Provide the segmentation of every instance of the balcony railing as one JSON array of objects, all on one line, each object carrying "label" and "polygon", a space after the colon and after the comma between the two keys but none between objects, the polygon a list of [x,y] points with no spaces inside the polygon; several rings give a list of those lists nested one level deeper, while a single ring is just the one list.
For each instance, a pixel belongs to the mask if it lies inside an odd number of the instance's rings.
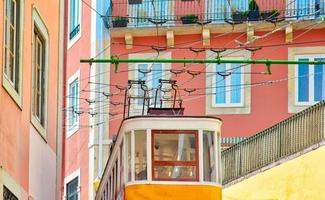
[{"label": "balcony railing", "polygon": [[[229,1],[225,0],[113,0],[111,8],[111,20],[115,21],[114,17],[126,17],[128,20],[127,27],[140,27],[155,26],[156,24],[169,26],[172,25],[177,25],[182,23],[182,17],[189,15],[194,15],[197,22],[200,23],[222,23],[226,22],[235,23],[240,23],[247,20],[254,21],[262,20],[295,19],[303,18],[308,19],[314,19],[325,15],[325,0],[256,0],[256,4],[251,5],[250,0],[233,0]],[[137,1],[134,3],[131,1]]]},{"label": "balcony railing", "polygon": [[227,149],[222,152],[222,166],[223,184],[226,184],[241,177],[292,154],[296,153],[306,148],[325,140],[325,100],[305,110],[292,116],[286,120],[279,123]]}]

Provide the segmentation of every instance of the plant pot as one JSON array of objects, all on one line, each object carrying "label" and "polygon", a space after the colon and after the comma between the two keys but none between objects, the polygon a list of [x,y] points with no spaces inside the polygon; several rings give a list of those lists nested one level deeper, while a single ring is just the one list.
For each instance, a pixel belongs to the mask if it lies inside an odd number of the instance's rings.
[{"label": "plant pot", "polygon": [[198,18],[197,16],[182,16],[181,19],[183,24],[193,24],[197,22]]},{"label": "plant pot", "polygon": [[272,19],[274,19],[279,16],[279,12],[277,11],[264,11],[263,13],[262,11],[260,15],[263,20]]},{"label": "plant pot", "polygon": [[142,0],[128,0],[128,3],[131,4],[141,4],[142,2]]},{"label": "plant pot", "polygon": [[115,20],[117,21],[112,21],[113,27],[127,27],[128,20]]},{"label": "plant pot", "polygon": [[251,21],[255,21],[259,20],[260,16],[260,15],[258,10],[250,10],[248,13],[248,20]]},{"label": "plant pot", "polygon": [[242,12],[235,12],[233,13],[232,14],[232,21],[235,23],[241,23],[247,20],[247,14],[246,14]]}]

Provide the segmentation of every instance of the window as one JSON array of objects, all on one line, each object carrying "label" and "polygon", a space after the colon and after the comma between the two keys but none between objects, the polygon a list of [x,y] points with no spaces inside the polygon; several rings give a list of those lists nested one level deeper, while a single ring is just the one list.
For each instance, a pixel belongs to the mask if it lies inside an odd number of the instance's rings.
[{"label": "window", "polygon": [[67,192],[66,197],[67,195],[67,200],[78,200],[79,198],[78,199],[79,194],[78,189],[78,177],[77,177],[71,181],[67,184]]},{"label": "window", "polygon": [[[150,105],[154,105],[154,98],[155,92],[159,85],[159,79],[163,79],[163,65],[160,63],[149,64],[147,63],[145,64],[137,64],[137,68],[136,66],[137,72],[137,80],[142,80],[146,81],[146,86],[148,87],[149,91],[149,96],[153,98],[150,99]],[[144,91],[140,88],[138,88],[138,96],[142,96],[144,95]],[[139,99],[137,103],[138,107],[143,105],[143,99]],[[158,101],[155,106],[159,106],[160,101],[159,103]]]},{"label": "window", "polygon": [[[206,97],[205,99],[206,103],[205,110],[207,115],[241,114],[249,114],[251,110],[251,87],[245,87],[251,84],[251,65],[227,64],[206,64]],[[219,54],[223,59],[234,60],[247,60],[251,59],[251,52],[247,50],[239,52],[235,52],[228,50]],[[217,53],[211,51],[207,51],[206,56],[207,59],[218,56]],[[228,57],[229,53],[232,57]]]},{"label": "window", "polygon": [[33,14],[34,23],[33,44],[33,68],[32,83],[33,87],[32,94],[32,123],[41,134],[44,137],[46,137],[46,129],[47,107],[47,88],[48,82],[47,84],[48,58],[48,35],[47,30],[39,14],[34,7]]},{"label": "window", "polygon": [[80,31],[81,12],[81,1],[79,0],[70,0],[70,11],[69,18],[70,16],[69,30],[69,39],[72,40]]},{"label": "window", "polygon": [[125,155],[126,159],[126,166],[127,168],[126,181],[130,181],[132,180],[131,171],[131,152],[132,154],[131,149],[132,149],[131,142],[131,132],[127,132],[129,133],[126,133],[125,138],[126,136],[126,157]]},{"label": "window", "polygon": [[147,178],[147,157],[146,138],[146,130],[139,130],[134,132],[135,136],[135,180],[146,180]]},{"label": "window", "polygon": [[147,180],[147,152],[146,143],[147,139],[146,130],[138,130],[126,133],[126,157],[127,175],[126,179],[128,182],[136,180],[136,181],[143,180]]},{"label": "window", "polygon": [[3,200],[18,200],[18,198],[5,186],[3,186]]},{"label": "window", "polygon": [[214,138],[214,132],[208,131],[204,131],[203,134],[203,175],[204,181],[213,182],[217,181],[216,180],[216,158],[215,160],[216,154]]},{"label": "window", "polygon": [[65,177],[64,182],[64,199],[69,200],[80,200],[80,169],[78,169],[72,173],[67,177]]},{"label": "window", "polygon": [[46,84],[45,75],[45,42],[43,38],[35,26],[34,35],[34,46],[35,44],[34,51],[34,83],[33,92],[34,90],[33,99],[34,104],[33,109],[33,113],[44,127],[45,121],[45,88]]},{"label": "window", "polygon": [[153,180],[165,180],[194,181],[198,181],[198,139],[196,131],[152,131],[152,151],[153,155],[152,166],[153,166],[152,171]]},{"label": "window", "polygon": [[68,97],[68,108],[69,108],[67,113],[68,113],[67,119],[68,127],[68,133],[67,135],[68,137],[78,130],[79,126],[79,114],[78,116],[79,108],[79,93],[80,85],[79,87],[80,81],[79,83],[80,72],[78,71],[69,79],[68,84],[68,93],[67,91]]},{"label": "window", "polygon": [[78,121],[78,116],[76,112],[78,111],[78,107],[79,107],[78,103],[79,95],[79,81],[77,77],[69,86],[70,90],[69,96],[70,94],[71,99],[70,103],[71,101],[70,108],[73,110],[70,113],[69,119],[70,129],[72,129],[77,125]]},{"label": "window", "polygon": [[21,20],[22,14],[22,9],[23,7],[20,0],[5,0],[4,3],[4,49],[3,60],[4,65],[3,69],[4,71],[3,84],[6,89],[19,105],[21,104],[21,96],[20,98],[21,90],[21,60],[22,56],[21,56],[22,26]]},{"label": "window", "polygon": [[[296,66],[296,78],[297,76],[296,83],[296,105],[310,105],[325,99],[325,65],[321,64],[317,65],[300,64]],[[323,57],[317,56],[310,56],[306,57],[302,56],[301,58],[299,55],[298,60],[301,61],[319,61],[324,60],[324,55]]]},{"label": "window", "polygon": [[236,107],[243,106],[243,91],[241,88],[244,80],[242,71],[242,67],[238,64],[220,64],[215,66],[215,71],[213,80],[212,87],[215,87],[213,98],[213,107]]}]

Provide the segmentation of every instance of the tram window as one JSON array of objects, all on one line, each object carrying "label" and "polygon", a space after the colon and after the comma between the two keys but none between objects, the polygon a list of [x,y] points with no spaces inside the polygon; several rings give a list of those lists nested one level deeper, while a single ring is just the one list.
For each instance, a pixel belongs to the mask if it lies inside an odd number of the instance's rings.
[{"label": "tram window", "polygon": [[109,180],[108,178],[108,182],[106,184],[106,190],[105,188],[106,191],[105,200],[108,200],[109,198],[108,193],[109,195],[109,182],[108,184]]},{"label": "tram window", "polygon": [[203,134],[203,167],[204,181],[215,182],[216,180],[216,173],[215,158],[216,154],[214,146],[214,132],[208,131],[204,131]]},{"label": "tram window", "polygon": [[158,180],[175,180],[194,181],[198,180],[198,140],[197,131],[153,131],[152,151],[154,156],[153,157],[153,179]]},{"label": "tram window", "polygon": [[123,142],[120,147],[120,186],[118,187],[122,188],[124,183],[124,175],[123,177],[124,169],[124,165],[123,161],[124,162],[123,147]]},{"label": "tram window", "polygon": [[113,177],[112,172],[109,179],[110,179],[110,194],[109,197],[110,195],[110,200],[114,199],[113,198]]},{"label": "tram window", "polygon": [[147,158],[146,139],[146,130],[137,130],[139,131],[135,131],[135,180],[146,180],[147,178]]},{"label": "tram window", "polygon": [[119,178],[120,180],[119,173],[119,169],[118,160],[116,160],[115,167],[116,165],[115,170],[115,184],[116,196],[119,190]]},{"label": "tram window", "polygon": [[127,133],[126,134],[126,155],[127,153],[126,158],[126,164],[127,170],[126,169],[127,174],[126,172],[127,179],[125,180],[131,181],[131,133],[129,132]]}]

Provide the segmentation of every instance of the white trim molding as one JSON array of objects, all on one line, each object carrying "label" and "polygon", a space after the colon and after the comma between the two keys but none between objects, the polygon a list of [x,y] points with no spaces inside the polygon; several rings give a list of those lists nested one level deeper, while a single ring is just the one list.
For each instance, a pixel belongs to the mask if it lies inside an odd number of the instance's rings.
[{"label": "white trim molding", "polygon": [[[314,101],[310,101],[305,103],[299,103],[297,99],[298,90],[297,89],[298,74],[297,71],[297,65],[288,65],[288,112],[291,113],[295,113],[299,112],[316,103],[318,103]],[[301,58],[325,58],[325,47],[323,46],[316,46],[314,47],[298,47],[288,48],[288,60],[295,60]],[[312,79],[309,85],[309,91],[311,91],[312,92],[308,94],[310,98],[313,93],[314,89],[313,85],[313,72],[310,71],[311,70],[315,68],[312,65],[311,69],[309,69],[309,79]]]},{"label": "white trim molding", "polygon": [[[214,115],[227,114],[249,114],[251,109],[251,88],[246,86],[241,87],[241,103],[235,104],[230,103],[230,94],[226,86],[226,104],[216,104],[215,99],[216,95],[215,94],[216,76],[214,72],[216,72],[216,67],[212,64],[206,64],[206,94],[214,94],[212,95],[206,95],[206,114]],[[251,84],[251,77],[249,73],[251,72],[251,65],[246,65],[241,68],[242,75],[241,73],[241,84]],[[251,53],[248,51],[241,51],[240,53],[236,53],[232,52],[231,57],[224,56],[225,58],[238,59],[246,59],[246,60],[251,58]],[[217,54],[209,50],[206,55],[207,59],[218,56]],[[230,85],[230,80],[226,76],[226,85]],[[227,55],[230,51],[226,51],[222,53],[220,55],[221,57],[223,54]]]}]

